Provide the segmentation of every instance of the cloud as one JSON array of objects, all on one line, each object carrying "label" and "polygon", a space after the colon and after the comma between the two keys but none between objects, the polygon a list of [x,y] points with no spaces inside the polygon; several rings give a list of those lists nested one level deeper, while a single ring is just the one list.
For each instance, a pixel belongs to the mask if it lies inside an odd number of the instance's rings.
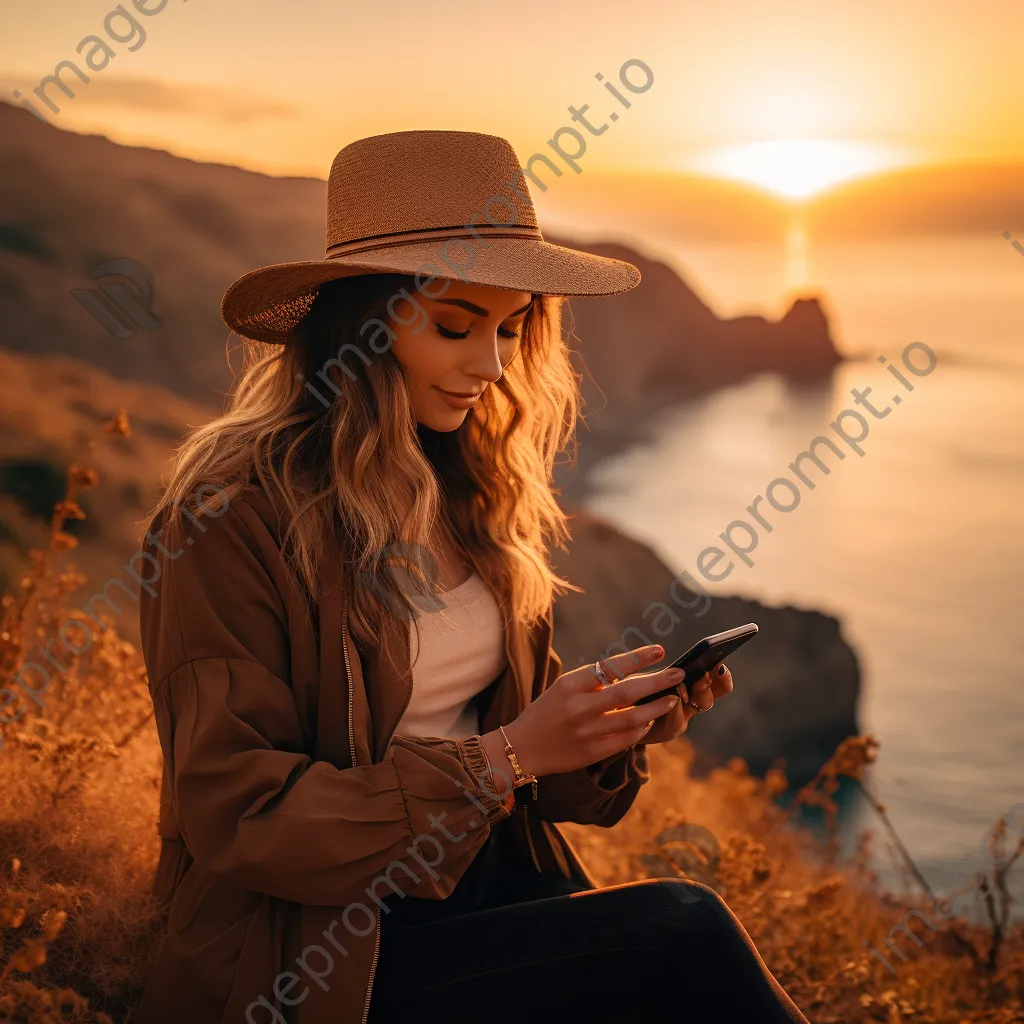
[{"label": "cloud", "polygon": [[[63,97],[62,108],[70,110],[73,104],[114,107],[149,113],[173,115],[188,115],[225,122],[244,123],[261,120],[292,118],[303,112],[299,106],[254,95],[251,91],[233,90],[218,86],[190,84],[172,85],[156,79],[140,78],[106,78],[100,73],[93,73],[88,84],[73,82],[76,96],[74,101]],[[0,87],[10,93],[17,88],[27,99],[33,99],[32,91],[45,72],[34,79],[29,75],[0,74]],[[17,103],[12,96],[7,102]]]}]

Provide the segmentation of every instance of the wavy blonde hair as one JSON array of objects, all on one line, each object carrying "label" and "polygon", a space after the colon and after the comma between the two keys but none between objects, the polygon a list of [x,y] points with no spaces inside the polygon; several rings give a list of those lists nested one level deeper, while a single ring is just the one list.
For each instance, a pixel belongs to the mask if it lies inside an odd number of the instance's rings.
[{"label": "wavy blonde hair", "polygon": [[[424,563],[440,553],[431,536],[436,523],[460,552],[480,556],[488,583],[503,602],[505,613],[530,627],[547,614],[556,593],[580,589],[552,572],[548,548],[570,539],[567,518],[557,504],[551,484],[555,459],[575,433],[581,395],[561,329],[562,297],[536,294],[523,322],[519,347],[500,379],[487,389],[456,431],[442,434],[416,424],[401,367],[391,350],[371,347],[386,325],[389,331],[388,299],[413,292],[414,277],[395,273],[347,277],[322,285],[306,315],[283,346],[243,340],[243,362],[225,414],[191,432],[176,453],[169,483],[156,509],[170,526],[185,501],[206,485],[216,485],[227,499],[256,482],[283,514],[282,552],[309,593],[319,594],[322,565],[331,531],[337,534],[347,563],[367,586],[354,587],[349,627],[357,644],[372,645],[385,610],[380,594],[392,595],[409,618],[416,618],[409,595],[398,582],[394,551],[413,566],[413,591],[429,594]],[[362,329],[373,320],[380,325],[368,345]]]}]

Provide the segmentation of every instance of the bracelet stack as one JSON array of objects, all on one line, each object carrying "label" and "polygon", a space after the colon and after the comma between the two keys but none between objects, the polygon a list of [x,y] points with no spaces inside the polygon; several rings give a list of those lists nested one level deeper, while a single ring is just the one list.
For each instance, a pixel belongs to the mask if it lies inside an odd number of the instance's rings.
[{"label": "bracelet stack", "polygon": [[481,740],[479,746],[484,758],[486,765],[486,769],[487,783],[490,788],[490,795],[501,801],[506,811],[510,813],[514,810],[515,800],[513,791],[513,787],[509,787],[507,791],[500,798],[497,793],[494,777],[494,769],[491,763],[485,747]]},{"label": "bracelet stack", "polygon": [[504,751],[513,769],[514,775],[512,786],[513,790],[523,785],[532,784],[532,799],[537,801],[538,789],[538,780],[534,774],[528,775],[522,771],[513,747],[507,736],[503,727],[499,725],[499,729],[505,742]]}]

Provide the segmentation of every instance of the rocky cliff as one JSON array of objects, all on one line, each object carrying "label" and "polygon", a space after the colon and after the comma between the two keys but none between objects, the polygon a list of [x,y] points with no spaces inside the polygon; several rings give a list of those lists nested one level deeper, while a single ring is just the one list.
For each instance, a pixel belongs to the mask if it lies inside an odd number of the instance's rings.
[{"label": "rocky cliff", "polygon": [[817,298],[798,299],[778,322],[753,315],[721,320],[667,264],[647,258],[623,245],[608,243],[581,244],[547,235],[549,241],[632,263],[640,269],[643,279],[637,288],[618,296],[571,299],[568,321],[574,350],[583,358],[577,368],[585,375],[581,386],[590,409],[607,405],[608,415],[618,418],[730,384],[757,373],[775,372],[797,381],[822,380],[840,361],[823,307]]}]

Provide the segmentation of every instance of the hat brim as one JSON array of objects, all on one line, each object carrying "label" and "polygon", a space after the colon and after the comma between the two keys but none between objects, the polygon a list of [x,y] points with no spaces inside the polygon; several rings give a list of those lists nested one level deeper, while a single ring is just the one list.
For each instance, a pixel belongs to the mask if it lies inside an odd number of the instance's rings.
[{"label": "hat brim", "polygon": [[319,287],[327,281],[357,275],[379,273],[423,274],[419,284],[425,294],[442,292],[432,280],[456,280],[510,290],[565,296],[610,296],[630,290],[641,282],[640,270],[631,263],[528,238],[502,238],[483,235],[477,238],[454,239],[444,243],[444,254],[437,240],[388,247],[337,259],[276,264],[251,271],[233,283],[222,298],[221,312],[224,322],[241,337],[282,344],[308,311]]}]

